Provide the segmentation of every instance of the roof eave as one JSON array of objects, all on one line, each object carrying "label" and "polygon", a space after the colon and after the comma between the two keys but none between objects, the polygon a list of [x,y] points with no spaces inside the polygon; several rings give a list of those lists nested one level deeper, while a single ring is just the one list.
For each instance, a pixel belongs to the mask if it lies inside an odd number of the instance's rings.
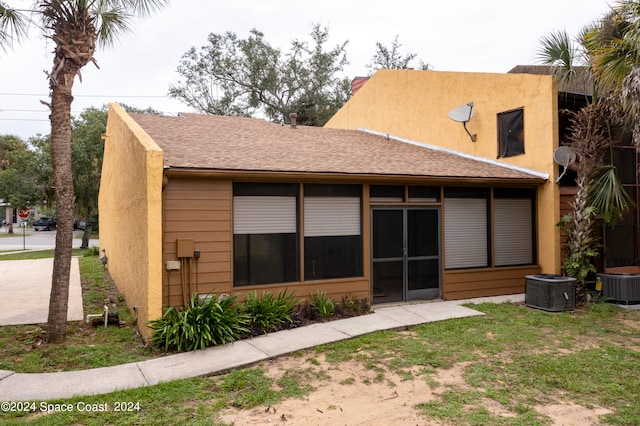
[{"label": "roof eave", "polygon": [[511,186],[536,186],[544,184],[548,181],[537,177],[523,178],[453,176],[435,176],[400,174],[347,173],[329,172],[272,171],[266,170],[211,169],[199,168],[165,167],[165,175],[169,177],[192,178],[225,178],[233,180],[237,179],[282,181],[299,180],[311,181],[315,180],[343,182],[393,182],[397,181],[410,182],[418,182],[423,184],[456,185],[470,184],[477,185],[489,184],[493,185],[497,184]]}]

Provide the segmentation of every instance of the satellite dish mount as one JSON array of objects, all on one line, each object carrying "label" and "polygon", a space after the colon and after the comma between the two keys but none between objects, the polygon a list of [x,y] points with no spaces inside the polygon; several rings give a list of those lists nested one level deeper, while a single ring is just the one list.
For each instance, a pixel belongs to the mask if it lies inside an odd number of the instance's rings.
[{"label": "satellite dish mount", "polygon": [[464,129],[471,139],[472,143],[476,141],[476,135],[471,133],[467,128],[466,123],[474,116],[473,102],[469,102],[465,105],[456,107],[449,111],[448,115],[451,120],[458,122],[462,122]]},{"label": "satellite dish mount", "polygon": [[577,158],[576,153],[572,149],[567,146],[560,146],[554,150],[553,157],[554,161],[559,165],[563,166],[563,170],[561,174],[556,179],[555,183],[558,184],[566,172],[569,165],[575,162]]}]

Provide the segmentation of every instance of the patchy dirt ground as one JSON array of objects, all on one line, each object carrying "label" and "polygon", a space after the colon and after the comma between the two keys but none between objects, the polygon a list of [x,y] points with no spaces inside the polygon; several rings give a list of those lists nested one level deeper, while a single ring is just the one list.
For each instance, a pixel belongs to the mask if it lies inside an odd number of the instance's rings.
[{"label": "patchy dirt ground", "polygon": [[[382,379],[379,375],[379,370],[366,368],[364,364],[352,361],[340,363],[338,367],[321,359],[311,361],[298,357],[284,357],[261,365],[267,375],[274,378],[282,376],[285,372],[305,370],[309,372],[310,384],[316,389],[303,399],[290,399],[272,407],[261,407],[251,410],[230,410],[223,414],[223,420],[238,425],[268,425],[281,424],[289,426],[338,425],[360,426],[383,425],[413,425],[428,426],[443,425],[440,421],[424,419],[413,406],[417,404],[437,400],[444,391],[452,389],[470,389],[463,378],[464,364],[456,364],[453,368],[436,370],[436,374],[408,380],[386,370]],[[574,426],[598,425],[597,416],[611,412],[599,407],[588,408],[573,404],[536,405],[535,410],[551,419],[553,425]],[[468,405],[483,407],[496,417],[515,417],[515,413],[494,400],[482,399]]]}]

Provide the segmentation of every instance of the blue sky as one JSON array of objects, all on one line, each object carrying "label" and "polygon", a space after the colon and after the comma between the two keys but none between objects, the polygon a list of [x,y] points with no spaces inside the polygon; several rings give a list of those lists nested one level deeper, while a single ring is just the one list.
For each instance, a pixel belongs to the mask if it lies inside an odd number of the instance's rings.
[{"label": "blue sky", "polygon": [[[565,29],[571,34],[577,34],[580,29],[609,10],[611,2],[600,0],[538,0],[534,2],[517,2],[510,0],[454,0],[446,2],[435,0],[396,0],[391,2],[354,0],[307,2],[284,0],[237,0],[230,2],[203,0],[173,0],[171,6],[150,18],[135,21],[133,31],[120,39],[113,48],[95,52],[100,69],[90,64],[83,69],[83,82],[75,81],[72,113],[77,114],[89,106],[99,107],[109,102],[120,102],[142,108],[151,107],[166,113],[189,112],[190,108],[166,96],[169,84],[178,82],[177,66],[182,55],[191,47],[205,45],[207,34],[231,31],[245,39],[253,27],[263,32],[267,41],[287,52],[292,39],[307,39],[314,22],[329,27],[329,47],[347,41],[347,56],[350,63],[344,70],[349,78],[365,75],[377,41],[389,46],[397,34],[404,53],[415,53],[437,71],[494,72],[503,73],[519,64],[535,64],[541,37],[553,31]],[[51,68],[53,46],[35,30],[30,38],[6,52],[0,51],[0,134],[15,134],[25,139],[36,134],[49,134],[48,113],[39,100],[47,100],[48,85],[44,71]],[[6,4],[27,9],[33,0],[4,0]]]}]

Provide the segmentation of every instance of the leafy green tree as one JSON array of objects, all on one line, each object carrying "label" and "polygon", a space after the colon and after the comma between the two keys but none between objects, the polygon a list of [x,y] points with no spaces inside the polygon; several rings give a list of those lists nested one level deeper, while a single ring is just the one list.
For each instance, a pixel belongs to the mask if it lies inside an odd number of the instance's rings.
[{"label": "leafy green tree", "polygon": [[13,209],[22,206],[29,206],[43,198],[36,177],[37,162],[36,153],[29,149],[29,145],[18,137],[10,135],[0,135],[0,198],[4,200],[9,205],[9,209],[7,221],[9,233],[13,233]]},{"label": "leafy green tree", "polygon": [[72,249],[75,200],[71,163],[71,106],[73,99],[73,86],[76,76],[81,77],[81,69],[90,62],[96,63],[94,56],[97,45],[107,45],[114,42],[119,34],[130,29],[130,23],[136,15],[147,15],[167,4],[167,0],[41,0],[33,4],[32,10],[24,11],[8,6],[6,2],[0,0],[0,44],[5,48],[15,40],[26,37],[28,29],[32,24],[42,31],[44,37],[52,41],[54,48],[53,66],[48,75],[50,93],[51,153],[56,201],[58,228],[57,232],[47,330],[47,342],[63,342],[66,337],[69,282]]},{"label": "leafy green tree", "polygon": [[321,127],[350,97],[350,81],[342,74],[344,66],[347,62],[345,49],[346,42],[329,50],[325,49],[329,34],[328,29],[315,24],[310,35],[311,43],[293,39],[290,51],[285,54],[268,43],[260,31],[253,29],[247,39],[241,39],[234,33],[217,34],[211,33],[208,37],[208,44],[199,50],[193,47],[183,55],[178,70],[182,80],[177,84],[170,86],[169,95],[184,102],[201,113],[237,116],[264,116],[275,122],[285,122],[292,113],[297,113],[297,123]]},{"label": "leafy green tree", "polygon": [[[81,248],[88,248],[90,236],[93,229],[93,219],[98,209],[98,196],[101,176],[104,148],[102,137],[106,131],[106,127],[108,111],[108,104],[99,109],[94,107],[87,108],[77,117],[72,121],[72,161],[74,184],[74,191],[76,195],[76,209],[79,216],[85,218],[86,225],[83,235]],[[129,112],[160,114],[152,108],[140,109],[122,104],[123,108]]]},{"label": "leafy green tree", "polygon": [[92,218],[97,209],[97,202],[102,166],[103,152],[102,135],[106,132],[107,113],[106,109],[87,108],[72,122],[72,161],[74,185],[74,191],[76,195],[76,209],[79,215],[85,218],[86,225],[82,239],[81,248],[88,248],[89,239],[92,231]]},{"label": "leafy green tree", "polygon": [[376,50],[371,61],[366,67],[370,70],[369,75],[371,75],[379,69],[411,69],[428,70],[431,68],[429,64],[419,60],[417,66],[412,65],[413,61],[417,58],[417,54],[411,53],[404,54],[400,51],[402,46],[398,40],[399,36],[397,34],[390,46],[386,46],[379,42],[376,42]]}]

